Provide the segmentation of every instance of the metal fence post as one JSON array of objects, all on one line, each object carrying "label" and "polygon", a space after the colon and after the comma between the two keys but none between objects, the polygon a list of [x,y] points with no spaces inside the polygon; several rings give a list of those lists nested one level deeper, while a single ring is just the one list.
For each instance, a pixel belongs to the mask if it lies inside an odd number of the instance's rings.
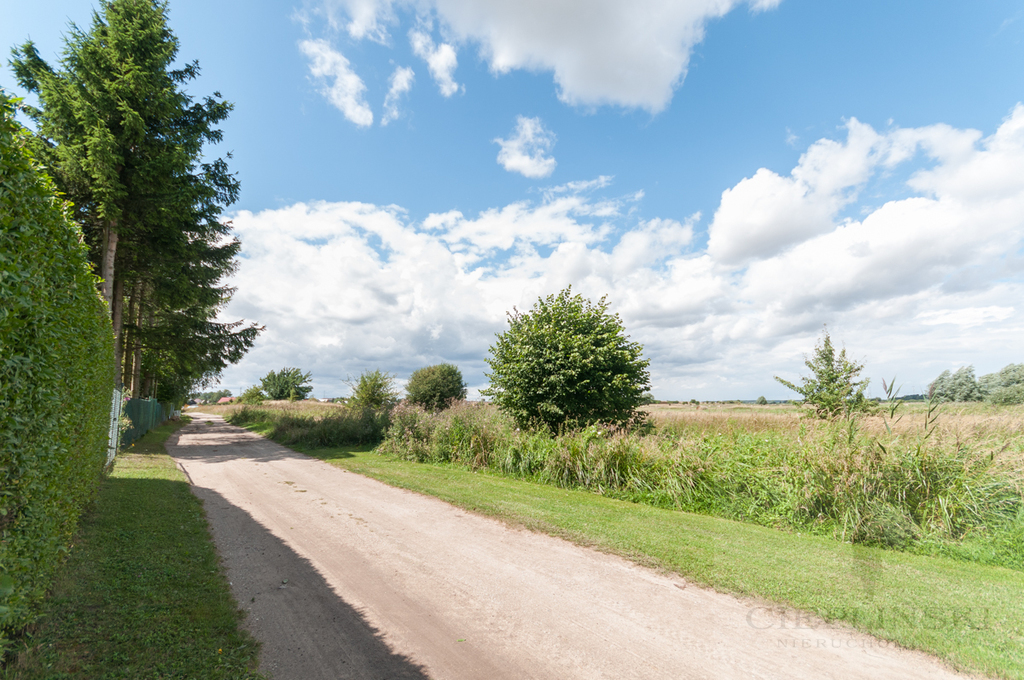
[{"label": "metal fence post", "polygon": [[106,462],[106,467],[109,467],[113,462],[120,444],[120,422],[122,402],[122,391],[115,387],[112,395],[111,414],[108,435],[108,446]]}]

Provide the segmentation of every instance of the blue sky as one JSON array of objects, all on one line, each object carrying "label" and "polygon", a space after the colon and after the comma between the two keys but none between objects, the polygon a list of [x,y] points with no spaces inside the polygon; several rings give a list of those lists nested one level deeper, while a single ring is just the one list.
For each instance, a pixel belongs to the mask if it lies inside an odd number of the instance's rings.
[{"label": "blue sky", "polygon": [[[312,370],[319,395],[344,394],[343,378],[377,366],[403,377],[428,362],[455,361],[475,388],[485,384],[483,358],[507,311],[568,285],[593,298],[605,295],[651,358],[655,394],[663,399],[789,397],[772,375],[796,378],[824,323],[864,365],[875,386],[895,373],[908,391],[920,391],[942,370],[972,363],[980,375],[1021,360],[1021,240],[1024,230],[1024,85],[1024,8],[1020,2],[880,2],[685,0],[560,2],[330,0],[266,3],[177,0],[169,5],[183,60],[198,59],[203,72],[192,93],[219,91],[236,105],[219,152],[232,150],[243,192],[232,216],[245,250],[228,316],[256,319],[269,328],[252,353],[223,378],[235,390],[284,365]],[[68,20],[88,24],[92,3],[43,0],[6,7],[0,41],[10,47],[32,37],[46,59],[55,59]],[[18,93],[10,71],[3,71],[0,86]]]}]

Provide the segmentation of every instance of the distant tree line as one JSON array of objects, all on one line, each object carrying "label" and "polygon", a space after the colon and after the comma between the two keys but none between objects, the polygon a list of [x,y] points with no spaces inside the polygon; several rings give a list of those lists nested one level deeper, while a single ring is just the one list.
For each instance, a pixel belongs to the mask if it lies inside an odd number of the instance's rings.
[{"label": "distant tree line", "polygon": [[255,324],[217,322],[216,317],[234,292],[222,280],[233,271],[240,245],[222,218],[224,209],[238,198],[239,184],[224,158],[204,158],[206,146],[222,141],[219,125],[233,108],[217,93],[197,101],[183,89],[200,75],[196,61],[173,69],[179,42],[167,25],[167,4],[150,0],[102,0],[89,28],[70,27],[58,67],[45,63],[31,40],[16,48],[11,63],[20,86],[38,96],[40,108],[21,104],[21,111],[36,124],[32,150],[51,175],[57,187],[72,204],[74,220],[80,225],[114,326],[115,381],[128,387],[132,396],[177,401],[212,381],[226,366],[241,359],[262,329]]},{"label": "distant tree line", "polygon": [[[879,399],[869,400],[863,395],[869,380],[856,380],[864,365],[847,358],[845,348],[837,352],[826,328],[812,355],[805,363],[811,371],[811,375],[802,377],[800,386],[776,376],[775,380],[804,396],[803,403],[814,408],[816,415],[823,418],[848,417],[853,414],[873,412]],[[883,381],[883,386],[891,398],[906,401],[930,400],[936,402],[988,402],[1001,405],[1024,404],[1024,364],[1009,364],[999,371],[975,378],[973,366],[964,366],[953,372],[946,370],[930,384],[927,395],[915,394],[897,398],[897,391]]]},{"label": "distant tree line", "polygon": [[1024,364],[1009,364],[999,371],[975,378],[973,366],[964,366],[953,372],[946,370],[929,385],[929,397],[936,401],[945,402],[972,402],[987,401],[999,405],[1024,404]]},{"label": "distant tree line", "polygon": [[209,391],[191,395],[193,398],[201,400],[208,403],[217,403],[221,398],[233,396],[231,390],[227,389],[222,389],[220,390]]},{"label": "distant tree line", "polygon": [[[499,336],[490,350],[490,387],[481,391],[522,428],[542,428],[552,433],[598,424],[630,428],[642,425],[647,415],[639,407],[652,403],[647,360],[643,358],[641,344],[630,341],[617,314],[610,314],[605,297],[594,303],[567,289],[538,300],[530,311],[508,313],[509,329]],[[460,369],[453,364],[443,363],[414,370],[406,385],[406,403],[437,413],[466,398],[467,388]],[[350,410],[388,414],[400,400],[395,375],[377,369],[364,371],[357,381],[347,380],[353,394],[345,401]],[[304,399],[311,391],[311,374],[287,367],[270,373],[242,394],[242,403],[257,404],[266,399]]]},{"label": "distant tree line", "polygon": [[[443,410],[456,401],[466,399],[467,389],[460,370],[453,364],[445,363],[421,368],[413,372],[406,386],[407,400],[433,411]],[[308,398],[313,390],[311,383],[312,374],[297,368],[285,367],[278,371],[271,371],[262,378],[259,385],[254,385],[245,390],[240,399],[244,404],[258,404],[267,399],[296,401]],[[401,393],[396,384],[396,376],[379,369],[365,370],[357,380],[347,380],[352,395],[343,401],[354,408],[389,409],[398,403]],[[205,393],[203,397],[220,393]],[[225,390],[226,395],[230,397],[230,391]]]}]

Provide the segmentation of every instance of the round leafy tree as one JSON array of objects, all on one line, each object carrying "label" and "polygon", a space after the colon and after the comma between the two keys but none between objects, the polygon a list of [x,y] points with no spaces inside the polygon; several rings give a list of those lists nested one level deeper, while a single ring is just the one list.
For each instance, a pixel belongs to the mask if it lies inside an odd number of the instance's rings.
[{"label": "round leafy tree", "polygon": [[928,396],[937,402],[962,402],[983,401],[984,393],[975,377],[973,366],[964,366],[951,374],[949,370],[945,371],[929,385]]},{"label": "round leafy tree", "polygon": [[271,371],[261,379],[261,390],[269,399],[276,400],[292,399],[293,400],[304,399],[313,391],[313,387],[309,384],[311,377],[311,372],[304,373],[298,368],[286,367],[277,372]]},{"label": "round leafy tree", "polygon": [[461,372],[454,364],[443,363],[418,369],[410,376],[406,389],[409,401],[434,411],[442,410],[448,407],[453,401],[465,399],[467,391]]},{"label": "round leafy tree", "polygon": [[1009,364],[998,372],[985,375],[978,379],[978,385],[985,398],[993,403],[1006,405],[1013,404],[1024,404],[1024,364]]},{"label": "round leafy tree", "polygon": [[347,381],[353,393],[348,402],[349,407],[374,409],[391,408],[397,403],[399,392],[395,385],[395,376],[379,369],[367,370],[362,373],[357,382]]},{"label": "round leafy tree", "polygon": [[540,299],[527,314],[514,309],[508,316],[510,327],[490,349],[490,387],[482,391],[522,427],[542,423],[554,432],[563,426],[575,427],[598,423],[627,425],[643,419],[638,407],[644,403],[644,392],[650,388],[648,361],[642,358],[642,345],[629,341],[618,315],[607,313],[608,305],[604,296],[595,304],[579,295],[572,295],[571,286],[557,294]]}]

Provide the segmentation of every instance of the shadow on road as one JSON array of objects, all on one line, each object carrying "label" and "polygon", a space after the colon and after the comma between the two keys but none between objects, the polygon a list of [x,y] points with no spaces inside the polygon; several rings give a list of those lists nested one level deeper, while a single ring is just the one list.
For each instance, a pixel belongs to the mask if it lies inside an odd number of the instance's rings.
[{"label": "shadow on road", "polygon": [[[275,680],[398,679],[428,679],[424,668],[405,656],[394,652],[377,629],[355,608],[339,596],[314,566],[247,513],[213,489],[192,485],[192,492],[202,500],[217,548],[226,567],[233,594],[248,615],[245,625],[262,644],[261,669]],[[175,433],[166,443],[169,453],[187,466],[189,460],[218,463],[243,458],[262,463],[307,457],[248,431],[202,414],[194,414],[193,422]]]},{"label": "shadow on road", "polygon": [[313,565],[272,534],[248,514],[211,489],[193,486],[193,491],[203,502],[219,552],[225,564],[235,597],[248,615],[245,626],[262,642],[261,669],[275,680],[396,679],[424,679],[429,677],[422,666],[393,651],[372,624],[357,610],[337,595]]}]

